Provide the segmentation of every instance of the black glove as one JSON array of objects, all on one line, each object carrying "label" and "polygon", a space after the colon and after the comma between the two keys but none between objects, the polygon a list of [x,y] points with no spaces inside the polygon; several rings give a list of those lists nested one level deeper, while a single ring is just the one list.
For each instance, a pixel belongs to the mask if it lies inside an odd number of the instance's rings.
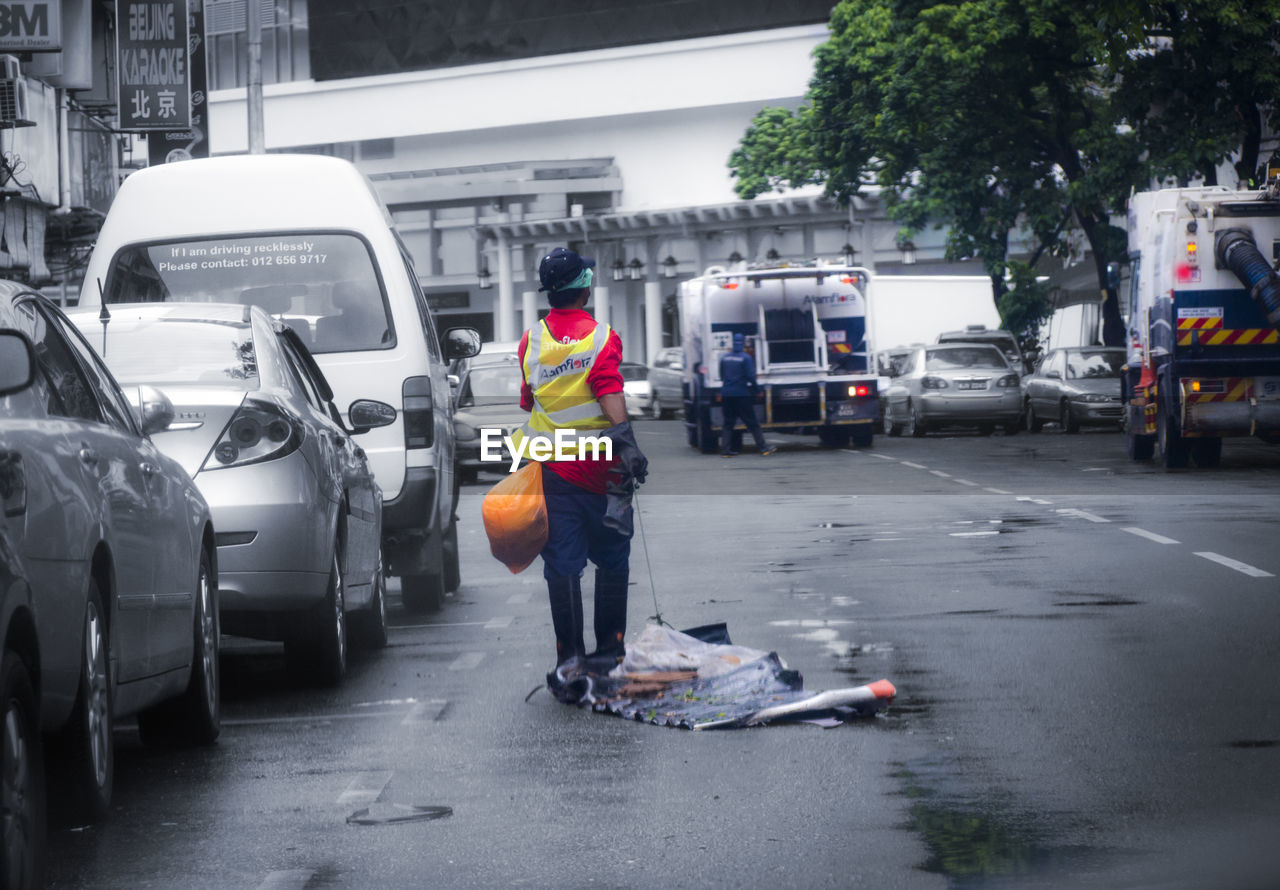
[{"label": "black glove", "polygon": [[628,538],[633,536],[633,514],[632,500],[637,485],[628,475],[619,477],[617,473],[609,473],[606,483],[606,509],[603,521],[605,527],[613,529]]},{"label": "black glove", "polygon": [[647,476],[647,460],[636,443],[633,430],[629,422],[625,421],[606,430],[603,435],[612,440],[614,457],[618,460],[625,480],[630,479],[634,484],[631,488],[644,482]]}]

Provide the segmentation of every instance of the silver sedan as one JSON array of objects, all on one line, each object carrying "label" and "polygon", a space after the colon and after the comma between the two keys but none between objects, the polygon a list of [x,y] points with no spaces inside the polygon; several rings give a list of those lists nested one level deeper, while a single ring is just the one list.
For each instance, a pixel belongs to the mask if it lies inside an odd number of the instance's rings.
[{"label": "silver sedan", "polygon": [[210,504],[216,526],[223,628],[228,633],[284,642],[289,663],[301,677],[327,684],[338,684],[346,670],[348,613],[372,645],[386,645],[385,600],[380,558],[381,495],[363,451],[352,440],[352,434],[393,421],[396,410],[382,403],[358,399],[348,411],[355,430],[344,429],[327,382],[295,332],[260,309],[240,304],[116,304],[105,327],[95,313],[74,316],[119,378],[128,385],[162,384],[174,404],[174,423],[155,437],[158,446],[185,466]]},{"label": "silver sedan", "polygon": [[[23,845],[23,832],[43,832],[37,818],[20,811],[38,798],[40,744],[28,733],[35,714],[46,735],[50,782],[58,783],[57,796],[83,818],[102,817],[111,805],[114,762],[113,719],[135,713],[144,742],[209,744],[220,734],[217,562],[210,509],[187,473],[151,441],[173,416],[164,394],[148,387],[144,407],[136,414],[110,373],[63,314],[44,298],[21,285],[0,281],[0,563],[0,621],[4,629],[2,680],[5,716],[0,776],[4,799],[3,840],[6,858]],[[26,691],[38,695],[38,707],[12,706],[28,700]]]},{"label": "silver sedan", "polygon": [[1121,370],[1126,361],[1126,349],[1117,347],[1078,347],[1053,350],[1045,355],[1033,374],[1023,380],[1026,426],[1030,432],[1039,432],[1047,421],[1057,421],[1065,433],[1077,433],[1082,425],[1103,425],[1118,429],[1123,415],[1121,384]]},{"label": "silver sedan", "polygon": [[957,343],[916,347],[901,363],[898,375],[892,378],[885,400],[884,431],[891,436],[899,436],[904,432],[917,437],[944,425],[975,425],[986,436],[999,424],[1011,435],[1020,428],[1022,408],[1019,375],[996,346],[980,343]]}]

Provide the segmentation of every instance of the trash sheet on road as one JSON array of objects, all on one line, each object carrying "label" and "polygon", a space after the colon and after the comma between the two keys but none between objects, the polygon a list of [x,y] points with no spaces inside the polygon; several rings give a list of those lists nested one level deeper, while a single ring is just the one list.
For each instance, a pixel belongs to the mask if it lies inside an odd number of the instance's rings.
[{"label": "trash sheet on road", "polygon": [[803,689],[801,673],[788,669],[776,653],[732,645],[725,624],[715,624],[679,631],[650,623],[635,641],[626,645],[626,655],[621,665],[593,666],[589,661],[585,674],[562,676],[555,672],[547,674],[547,688],[559,701],[643,722],[698,730],[752,726],[784,721],[809,721],[831,726],[854,717],[869,717],[888,706],[897,692],[887,678],[866,685],[814,693]]}]

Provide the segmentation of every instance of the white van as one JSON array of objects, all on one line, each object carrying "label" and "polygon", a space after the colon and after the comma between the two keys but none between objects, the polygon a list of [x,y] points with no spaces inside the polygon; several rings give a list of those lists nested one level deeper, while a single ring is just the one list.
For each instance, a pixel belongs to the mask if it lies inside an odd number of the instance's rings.
[{"label": "white van", "polygon": [[324,156],[272,154],[220,157],[161,165],[136,172],[123,183],[109,211],[89,262],[78,311],[99,309],[101,302],[200,301],[257,304],[293,327],[314,354],[336,393],[334,401],[343,412],[357,398],[373,398],[396,408],[394,420],[360,438],[383,494],[383,554],[386,571],[400,577],[404,604],[413,612],[439,607],[445,593],[460,584],[455,516],[454,443],[447,361],[475,354],[481,337],[472,328],[453,329],[440,340],[406,248],[392,228],[392,218],[366,178],[348,161]]}]

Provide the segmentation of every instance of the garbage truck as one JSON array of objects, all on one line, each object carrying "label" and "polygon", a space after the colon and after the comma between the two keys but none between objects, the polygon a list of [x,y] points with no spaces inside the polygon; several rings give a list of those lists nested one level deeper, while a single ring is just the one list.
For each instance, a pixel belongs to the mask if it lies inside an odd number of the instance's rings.
[{"label": "garbage truck", "polygon": [[1165,468],[1212,467],[1220,462],[1224,437],[1254,436],[1271,443],[1280,442],[1280,279],[1280,168],[1272,168],[1262,190],[1232,190],[1219,186],[1157,190],[1132,195],[1128,208],[1130,278],[1127,361],[1122,378],[1127,451],[1134,461],[1156,457]]},{"label": "garbage truck", "polygon": [[763,428],[818,436],[823,447],[871,446],[878,414],[877,381],[866,324],[869,271],[860,267],[818,265],[780,266],[742,270],[711,267],[703,275],[680,283],[679,299],[684,355],[683,399],[688,443],[706,453],[718,452],[722,428],[720,357],[731,350],[734,333],[744,334],[746,350],[754,356],[758,383],[755,410]]}]

